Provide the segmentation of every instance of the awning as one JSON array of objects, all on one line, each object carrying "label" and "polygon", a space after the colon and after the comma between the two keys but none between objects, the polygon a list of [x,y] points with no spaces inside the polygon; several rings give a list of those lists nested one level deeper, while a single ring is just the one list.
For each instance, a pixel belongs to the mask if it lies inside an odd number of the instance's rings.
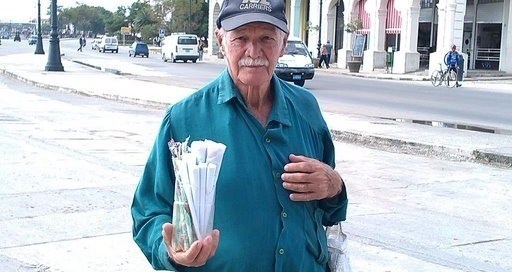
[{"label": "awning", "polygon": [[401,32],[401,16],[398,10],[397,11],[394,4],[395,0],[389,0],[387,6],[386,31],[385,29],[386,34],[397,34]]},{"label": "awning", "polygon": [[370,30],[371,23],[369,14],[365,11],[364,7],[367,1],[368,0],[360,0],[358,4],[358,10],[359,12],[358,17],[360,21],[361,19],[362,25],[362,29],[358,30],[357,33],[362,34],[367,34],[371,31]]}]

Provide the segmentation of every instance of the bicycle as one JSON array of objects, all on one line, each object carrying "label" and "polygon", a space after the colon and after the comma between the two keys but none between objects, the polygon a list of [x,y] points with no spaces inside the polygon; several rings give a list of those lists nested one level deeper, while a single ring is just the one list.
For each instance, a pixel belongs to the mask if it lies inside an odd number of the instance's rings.
[{"label": "bicycle", "polygon": [[435,70],[432,74],[431,77],[431,81],[432,85],[436,87],[442,85],[440,84],[445,83],[447,87],[454,88],[457,84],[457,72],[453,70],[451,70],[448,66],[444,71],[440,62],[439,64],[439,70]]}]

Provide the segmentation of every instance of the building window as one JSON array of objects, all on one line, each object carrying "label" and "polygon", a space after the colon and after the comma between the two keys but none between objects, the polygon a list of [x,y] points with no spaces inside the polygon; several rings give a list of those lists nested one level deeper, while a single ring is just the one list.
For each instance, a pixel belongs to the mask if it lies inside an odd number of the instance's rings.
[{"label": "building window", "polygon": [[434,4],[434,1],[436,0],[421,0],[421,8],[432,8]]},{"label": "building window", "polygon": [[505,2],[502,0],[479,0],[478,3],[479,4],[485,4],[492,3]]},{"label": "building window", "polygon": [[[478,0],[478,4],[481,5],[479,4],[484,4],[495,3],[504,2],[504,0]],[[466,5],[474,5],[475,0],[467,0]]]}]

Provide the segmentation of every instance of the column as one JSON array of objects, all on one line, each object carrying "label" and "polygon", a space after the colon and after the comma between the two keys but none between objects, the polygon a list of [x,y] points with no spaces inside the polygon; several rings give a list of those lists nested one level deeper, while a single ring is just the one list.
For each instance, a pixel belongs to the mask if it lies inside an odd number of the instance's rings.
[{"label": "column", "polygon": [[504,71],[508,73],[512,73],[512,13],[512,1],[504,1],[504,6],[502,32],[501,50],[500,61],[500,65],[499,70]]},{"label": "column", "polygon": [[386,9],[376,9],[369,12],[371,19],[371,25],[368,50],[364,51],[363,66],[363,70],[368,72],[372,71],[376,68],[386,68],[386,51],[384,50],[385,38],[385,30],[387,13]]},{"label": "column", "polygon": [[[439,17],[438,22],[438,28],[436,52],[430,54],[429,69],[429,75],[435,70],[439,69],[439,62],[444,66],[444,55],[451,49],[451,45],[455,44],[459,51],[462,47],[462,41],[466,0],[440,0],[438,4],[438,13]],[[463,71],[467,71],[467,62],[468,64],[467,54],[463,53],[464,61],[466,67]]]},{"label": "column", "polygon": [[290,6],[290,15],[288,25],[290,32],[290,36],[297,37],[301,37],[302,32],[305,26],[306,25],[303,25],[300,16],[301,18],[301,0],[292,0]]},{"label": "column", "polygon": [[222,0],[218,1],[220,2],[214,1],[210,1],[209,6],[209,15],[208,23],[210,27],[209,26],[208,37],[208,46],[207,55],[212,56],[217,55],[220,51],[220,46],[218,43],[217,38],[215,34],[215,31],[217,27],[216,24],[216,19],[217,19],[220,12],[220,7],[222,3]]},{"label": "column", "polygon": [[[349,33],[345,31],[344,30],[343,41],[343,48],[339,49],[338,52],[337,67],[344,69],[348,68],[347,67],[347,62],[351,60],[352,60],[352,51],[355,35],[355,33]],[[344,15],[344,22],[347,23],[357,19],[358,15],[354,12],[346,12],[345,10]]]},{"label": "column", "polygon": [[419,69],[419,65],[420,55],[417,51],[417,45],[419,22],[420,8],[418,4],[414,6],[406,6],[400,10],[402,21],[401,30],[400,51],[394,53],[393,73],[405,73],[415,71]]}]

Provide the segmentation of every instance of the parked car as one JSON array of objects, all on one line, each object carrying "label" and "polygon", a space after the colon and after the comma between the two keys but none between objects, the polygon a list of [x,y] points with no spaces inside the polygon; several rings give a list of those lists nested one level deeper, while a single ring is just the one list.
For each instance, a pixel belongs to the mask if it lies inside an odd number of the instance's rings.
[{"label": "parked car", "polygon": [[21,42],[21,38],[19,32],[16,32],[16,33],[14,37],[14,42],[19,41],[17,42]]},{"label": "parked car", "polygon": [[104,52],[108,51],[118,53],[118,41],[116,37],[113,37],[106,36],[102,37],[101,41],[98,46],[98,51],[100,52]]},{"label": "parked car", "polygon": [[162,49],[161,48],[163,62],[170,60],[175,63],[178,60],[183,60],[184,62],[191,61],[195,64],[199,57],[198,46],[198,37],[193,34],[177,33],[172,33],[170,36],[166,36],[161,43]]},{"label": "parked car", "polygon": [[299,86],[303,86],[306,80],[314,78],[314,66],[311,54],[306,46],[301,39],[294,37],[289,37],[285,50],[284,56],[280,57],[276,66],[275,73],[278,77],[286,81],[290,81]]},{"label": "parked car", "polygon": [[131,46],[129,50],[129,54],[130,58],[131,56],[135,57],[138,55],[142,56],[143,57],[149,57],[149,49],[147,44],[143,42],[134,42]]},{"label": "parked car", "polygon": [[91,49],[94,50],[99,50],[99,45],[101,42],[101,38],[95,38],[91,43]]},{"label": "parked car", "polygon": [[37,37],[39,36],[35,35],[31,35],[28,40],[28,44],[31,45],[35,45],[37,42]]}]

